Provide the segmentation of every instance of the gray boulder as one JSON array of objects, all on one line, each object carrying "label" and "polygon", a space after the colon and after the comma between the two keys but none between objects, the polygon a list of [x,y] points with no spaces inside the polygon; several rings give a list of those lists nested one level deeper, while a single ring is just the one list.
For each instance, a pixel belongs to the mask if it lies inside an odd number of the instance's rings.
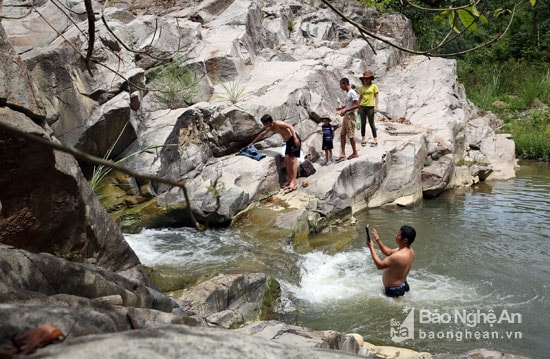
[{"label": "gray boulder", "polygon": [[122,332],[116,335],[94,335],[68,340],[61,344],[44,348],[40,353],[40,358],[75,358],[90,359],[99,357],[112,358],[223,358],[231,359],[254,358],[291,358],[298,359],[321,358],[344,358],[357,356],[328,350],[309,348],[303,348],[264,339],[232,331],[209,328],[193,328],[182,326],[164,326],[162,327]]},{"label": "gray boulder", "polygon": [[[0,131],[0,198],[3,207],[0,213],[0,242],[36,252],[55,253],[60,256],[73,257],[95,263],[116,272],[123,273],[141,283],[148,283],[138,258],[125,241],[114,221],[107,213],[90,188],[76,161],[72,156],[47,148],[35,142],[26,140],[8,132]],[[0,101],[6,105],[0,108],[0,122],[14,127],[22,132],[57,142],[45,120],[50,116],[43,103],[43,97],[23,64],[6,38],[4,31],[0,27],[0,74],[0,78],[5,79],[0,86]]]}]

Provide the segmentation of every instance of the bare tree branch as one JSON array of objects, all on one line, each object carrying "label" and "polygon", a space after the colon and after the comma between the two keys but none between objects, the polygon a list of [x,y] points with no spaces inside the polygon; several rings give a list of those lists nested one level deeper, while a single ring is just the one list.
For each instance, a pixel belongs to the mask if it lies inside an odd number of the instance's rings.
[{"label": "bare tree branch", "polygon": [[[101,19],[104,25],[108,31],[123,48],[132,53],[137,54],[142,54],[157,60],[163,61],[169,59],[179,52],[181,48],[181,38],[178,39],[178,45],[177,50],[165,57],[157,57],[147,51],[141,51],[132,49],[123,42],[114,32],[110,27],[107,22],[104,16],[102,14]],[[158,30],[158,20],[155,23],[155,29],[153,37],[152,35],[151,46],[154,40],[157,36],[156,34]]]},{"label": "bare tree branch", "polygon": [[476,0],[475,2],[460,6],[444,8],[432,8],[424,7],[417,5],[413,2],[409,0],[403,0],[406,4],[417,9],[424,11],[432,12],[453,11],[464,9],[466,9],[472,6],[475,6],[479,4],[481,0]]},{"label": "bare tree branch", "polygon": [[479,49],[489,45],[502,39],[509,29],[513,21],[513,19],[516,13],[516,11],[517,3],[514,7],[514,11],[512,13],[510,17],[510,19],[504,31],[502,32],[494,38],[472,48],[462,51],[455,52],[453,53],[448,53],[444,55],[446,56],[455,56],[464,54],[475,51]]},{"label": "bare tree branch", "polygon": [[[502,39],[509,29],[512,23],[513,19],[518,7],[518,1],[515,2],[509,22],[503,31],[495,37],[477,46],[461,51],[450,53],[436,53],[441,47],[453,41],[464,34],[466,28],[456,36],[449,39],[450,32],[445,37],[436,47],[423,51],[406,48],[400,45],[386,39],[366,29],[360,24],[352,20],[331,4],[329,0],[320,0],[336,13],[341,19],[355,27],[361,35],[365,34],[388,45],[405,52],[416,55],[422,55],[430,57],[450,57],[464,54],[478,50],[493,43]],[[459,10],[472,6],[471,4],[470,4],[454,8],[440,9],[429,9],[438,11]],[[476,22],[472,22],[467,28],[471,27]],[[409,0],[405,0],[406,4],[410,4]],[[480,0],[476,0],[475,4],[479,4]],[[479,15],[476,20],[477,22],[479,19]],[[368,45],[372,48],[371,44]]]},{"label": "bare tree branch", "polygon": [[84,35],[85,35],[85,33],[76,23],[65,11],[70,12],[74,12],[68,8],[63,4],[56,0],[51,0],[52,4],[57,7],[74,26]]},{"label": "bare tree branch", "polygon": [[420,55],[427,55],[427,53],[413,50],[405,48],[386,39],[385,39],[366,29],[361,25],[352,20],[341,12],[340,10],[336,8],[331,4],[329,0],[320,0],[325,4],[331,9],[346,22],[352,25],[361,33],[363,33],[373,38],[405,52]]},{"label": "bare tree branch", "polygon": [[84,60],[89,73],[93,78],[93,74],[89,66],[90,60],[93,53],[95,41],[95,18],[92,5],[91,0],[84,0],[87,15],[88,25],[88,47],[86,55]]},{"label": "bare tree branch", "polygon": [[[191,207],[188,193],[185,181],[176,181],[153,175],[143,174],[137,172],[115,162],[97,157],[76,149],[68,147],[37,135],[31,134],[18,129],[8,124],[4,121],[0,120],[0,129],[19,137],[45,146],[49,148],[70,154],[76,158],[89,163],[108,167],[119,171],[140,180],[157,182],[180,188],[184,195],[185,201],[187,205],[187,211],[195,228],[199,231],[205,231],[208,227],[209,219],[220,209],[220,200],[219,195],[216,195],[216,207],[214,211],[208,214],[205,224],[201,224],[196,220]],[[215,182],[217,185],[218,178]]]}]

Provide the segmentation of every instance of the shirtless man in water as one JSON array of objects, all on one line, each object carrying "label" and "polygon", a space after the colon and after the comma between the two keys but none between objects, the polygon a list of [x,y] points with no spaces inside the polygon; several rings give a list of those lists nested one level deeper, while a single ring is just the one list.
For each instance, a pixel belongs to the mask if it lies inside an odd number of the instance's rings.
[{"label": "shirtless man in water", "polygon": [[270,115],[266,114],[262,116],[261,121],[265,128],[249,145],[250,146],[266,136],[270,132],[275,132],[282,136],[284,141],[286,142],[285,157],[285,166],[287,174],[287,180],[281,185],[289,192],[297,189],[298,159],[300,155],[301,142],[293,126],[282,121],[276,120],[274,121]]},{"label": "shirtless man in water", "polygon": [[396,241],[398,248],[391,249],[382,243],[376,230],[373,228],[372,233],[374,238],[383,254],[388,256],[382,260],[375,251],[373,242],[367,240],[367,245],[369,248],[374,262],[378,269],[384,269],[382,281],[385,288],[385,295],[389,297],[399,297],[405,295],[410,289],[406,279],[415,257],[415,251],[409,246],[414,242],[416,235],[416,231],[410,226],[405,225],[400,228],[396,235]]}]

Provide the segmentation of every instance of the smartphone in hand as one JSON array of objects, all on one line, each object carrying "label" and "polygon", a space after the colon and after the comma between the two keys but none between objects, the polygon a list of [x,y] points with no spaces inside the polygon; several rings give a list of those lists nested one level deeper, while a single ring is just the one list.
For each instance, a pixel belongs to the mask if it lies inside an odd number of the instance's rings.
[{"label": "smartphone in hand", "polygon": [[368,223],[365,228],[367,237],[367,243],[370,243],[371,241],[369,227]]}]

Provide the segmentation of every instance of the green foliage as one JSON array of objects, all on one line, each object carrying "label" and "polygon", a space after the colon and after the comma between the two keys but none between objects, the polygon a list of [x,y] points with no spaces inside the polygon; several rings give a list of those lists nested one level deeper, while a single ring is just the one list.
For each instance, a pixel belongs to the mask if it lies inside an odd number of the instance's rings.
[{"label": "green foliage", "polygon": [[[112,168],[104,165],[100,165],[94,167],[91,180],[90,181],[90,185],[93,191],[97,193],[98,188],[102,182],[112,170]],[[163,147],[175,146],[177,145],[171,145],[151,145],[139,150],[132,153],[116,161],[117,164],[125,161],[130,158],[145,152],[152,150],[156,150]],[[116,141],[111,147],[106,155],[105,155],[104,159],[108,159],[112,150],[116,144]]]},{"label": "green foliage", "polygon": [[[97,193],[97,190],[100,184],[110,172],[112,168],[102,165],[94,166],[92,174],[92,177],[90,181],[90,185],[92,190]],[[129,123],[126,123],[120,132],[116,140],[110,147],[107,152],[104,156],[104,159],[109,159],[111,155],[113,150],[120,139],[125,130]]]},{"label": "green foliage", "polygon": [[57,257],[60,258],[73,262],[80,262],[82,259],[80,252],[76,250],[65,253],[62,252],[57,244],[53,243],[52,244],[52,254]]},{"label": "green foliage", "polygon": [[498,111],[498,109],[492,107],[492,103],[498,100],[506,102],[510,110],[522,111],[528,109],[538,100],[544,103],[550,103],[550,64],[533,64],[528,62],[511,59],[505,62],[493,64],[480,64],[462,60],[458,60],[458,75],[461,82],[465,85],[469,98],[480,107],[487,110]]},{"label": "green foliage", "polygon": [[465,61],[458,61],[459,80],[465,85],[469,99],[482,109],[490,110],[505,121],[504,131],[511,133],[516,144],[516,155],[521,158],[545,161],[550,161],[550,112],[548,108],[541,110],[532,107],[547,106],[550,102],[550,64],[535,64],[511,59],[503,63],[498,64],[475,64]]},{"label": "green foliage", "polygon": [[151,83],[152,90],[156,99],[170,108],[178,108],[187,107],[192,100],[197,94],[199,90],[199,80],[192,71],[184,66],[180,65],[179,61],[175,61],[168,64],[158,71],[150,73],[152,78]]},{"label": "green foliage", "polygon": [[234,104],[238,102],[240,98],[244,95],[246,89],[246,85],[233,80],[226,83],[222,83],[220,84],[223,89],[225,93],[224,95],[217,95],[214,97],[222,98],[226,99],[230,101]]},{"label": "green foliage", "polygon": [[293,32],[294,30],[294,24],[292,20],[288,20],[287,24],[287,28],[289,32]]},{"label": "green foliage", "polygon": [[488,20],[486,16],[479,12],[475,6],[471,6],[462,9],[454,10],[448,10],[442,11],[433,19],[443,25],[447,24],[451,28],[457,33],[461,32],[463,28],[471,32],[475,32],[477,29],[477,23],[480,22],[484,24],[488,24]]},{"label": "green foliage", "polygon": [[266,289],[264,293],[260,307],[260,314],[259,316],[260,320],[274,320],[278,318],[276,311],[277,300],[281,295],[281,291],[280,284],[273,277],[269,277],[266,282]]},{"label": "green foliage", "polygon": [[374,7],[381,11],[385,10],[386,9],[390,9],[392,4],[393,0],[361,0],[359,1],[367,7]]},{"label": "green foliage", "polygon": [[218,177],[217,179],[213,181],[211,180],[208,188],[208,192],[212,193],[214,197],[220,197],[221,195],[225,190],[225,184],[222,182],[218,182]]},{"label": "green foliage", "polygon": [[[92,174],[92,178],[90,180],[90,187],[99,198],[98,191],[100,186],[103,181],[111,171],[112,169],[111,167],[103,165],[94,166]],[[120,163],[132,157],[144,152],[154,149],[156,149],[172,145],[152,145],[144,148],[140,150],[134,152],[117,161],[116,163]],[[104,159],[107,160],[110,158],[113,150],[117,144],[125,130],[128,123],[126,123],[124,127],[123,127],[114,143],[111,145],[109,149],[104,156]]]},{"label": "green foliage", "polygon": [[[449,29],[457,33],[466,29],[468,30],[439,49],[437,53],[453,53],[473,48],[492,39],[495,39],[508,23],[515,1],[507,0],[498,1],[485,0],[462,8],[461,5],[468,5],[467,1],[442,0],[436,1],[416,1],[412,3],[423,5],[424,8],[414,7],[407,2],[397,1],[386,1],[362,0],[362,3],[374,6],[383,11],[397,11],[411,19],[420,50],[427,50],[435,47],[445,38],[449,38]],[[549,53],[548,48],[550,42],[544,40],[550,37],[550,2],[520,0],[520,5],[514,19],[513,24],[507,36],[495,44],[502,44],[499,55],[501,60],[508,59],[513,52],[519,55],[514,58],[529,56],[541,59]],[[429,11],[425,9],[431,7],[426,4],[433,4],[432,9],[446,9],[442,11]],[[526,43],[533,43],[534,46],[525,46]],[[484,58],[485,63],[493,59]],[[516,40],[512,41],[512,36],[516,36]]]},{"label": "green foliage", "polygon": [[535,111],[530,118],[520,120],[510,121],[506,124],[506,128],[512,135],[516,145],[516,156],[520,158],[529,159],[533,159],[541,161],[550,161],[550,110],[547,108],[543,110]]}]

